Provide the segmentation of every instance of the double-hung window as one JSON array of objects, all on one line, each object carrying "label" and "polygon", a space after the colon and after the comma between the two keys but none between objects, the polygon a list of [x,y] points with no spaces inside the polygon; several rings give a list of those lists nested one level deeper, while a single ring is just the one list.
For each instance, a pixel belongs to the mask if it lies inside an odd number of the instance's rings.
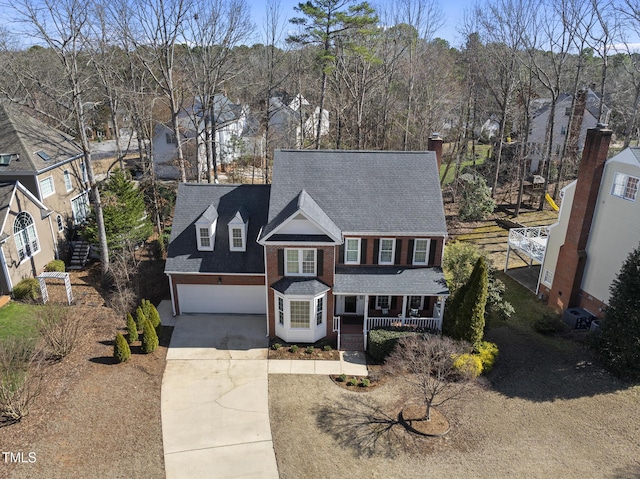
[{"label": "double-hung window", "polygon": [[211,237],[209,228],[201,228],[203,227],[199,228],[199,240],[200,246],[202,249],[206,249],[211,247]]},{"label": "double-hung window", "polygon": [[395,239],[382,238],[384,239],[380,239],[379,264],[385,264],[389,265],[394,264],[395,243]]},{"label": "double-hung window", "polygon": [[285,275],[314,276],[316,275],[316,249],[285,249]]},{"label": "double-hung window", "polygon": [[72,190],[73,189],[72,180],[71,174],[69,170],[64,170],[63,173],[64,182],[66,191],[68,192]]},{"label": "double-hung window", "polygon": [[386,309],[388,310],[390,306],[390,297],[388,296],[377,296],[376,299],[376,309]]},{"label": "double-hung window", "polygon": [[428,256],[430,240],[428,239],[417,239],[414,241],[413,262],[414,265],[426,265],[428,262]]},{"label": "double-hung window", "polygon": [[321,297],[317,299],[316,304],[316,325],[321,325],[323,322],[323,298]]},{"label": "double-hung window", "polygon": [[622,173],[616,172],[611,193],[614,196],[626,199],[631,201],[635,201],[637,196],[639,182],[639,178]]},{"label": "double-hung window", "polygon": [[54,177],[50,176],[41,180],[40,181],[40,188],[42,196],[42,198],[45,198],[55,193],[53,178]]},{"label": "double-hung window", "polygon": [[34,255],[40,251],[37,234],[32,216],[27,212],[20,212],[17,216],[14,222],[14,238],[18,252],[20,262]]},{"label": "double-hung window", "polygon": [[345,255],[344,260],[345,264],[360,264],[360,247],[361,243],[360,238],[346,238],[345,241],[345,249],[344,247]]},{"label": "double-hung window", "polygon": [[284,300],[282,297],[278,297],[278,321],[280,325],[284,325]]}]

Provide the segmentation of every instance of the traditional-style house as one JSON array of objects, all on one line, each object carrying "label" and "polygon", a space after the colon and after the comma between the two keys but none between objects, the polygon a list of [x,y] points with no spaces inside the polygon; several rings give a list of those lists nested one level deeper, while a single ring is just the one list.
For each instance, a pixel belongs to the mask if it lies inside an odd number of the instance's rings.
[{"label": "traditional-style house", "polygon": [[[438,156],[435,151],[410,152],[300,150],[279,150],[275,152],[272,185],[216,185],[180,184],[165,271],[169,277],[174,313],[226,313],[267,314],[267,335],[291,342],[312,342],[339,337],[341,331],[357,335],[351,347],[362,350],[367,331],[376,325],[411,324],[434,329],[440,329],[447,288],[440,265],[447,233],[438,172]],[[431,141],[433,149],[441,152],[441,139]]]}]

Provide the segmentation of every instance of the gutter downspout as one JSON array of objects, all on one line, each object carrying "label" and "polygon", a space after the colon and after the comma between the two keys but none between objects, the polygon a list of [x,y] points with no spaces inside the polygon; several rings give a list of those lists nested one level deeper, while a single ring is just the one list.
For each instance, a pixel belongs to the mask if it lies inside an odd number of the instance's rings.
[{"label": "gutter downspout", "polygon": [[5,257],[4,252],[3,246],[6,242],[7,241],[0,243],[0,263],[6,279],[7,283],[8,291],[11,292],[13,288],[12,282],[11,279]]},{"label": "gutter downspout", "polygon": [[[269,326],[269,313],[270,315],[269,306],[269,288],[267,272],[268,271],[267,266],[267,257],[266,246],[262,244],[263,248],[264,261],[265,275],[265,287],[266,295],[265,293],[266,309],[266,335],[267,339],[270,335]],[[259,238],[262,233],[262,228],[258,236]]]}]

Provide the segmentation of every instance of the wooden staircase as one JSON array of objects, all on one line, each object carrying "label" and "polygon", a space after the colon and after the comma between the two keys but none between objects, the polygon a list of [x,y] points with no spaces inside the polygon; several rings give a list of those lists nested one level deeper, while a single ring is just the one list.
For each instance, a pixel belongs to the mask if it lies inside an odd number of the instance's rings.
[{"label": "wooden staircase", "polygon": [[79,270],[83,269],[87,261],[89,255],[90,245],[87,241],[72,241],[72,256],[67,270]]}]

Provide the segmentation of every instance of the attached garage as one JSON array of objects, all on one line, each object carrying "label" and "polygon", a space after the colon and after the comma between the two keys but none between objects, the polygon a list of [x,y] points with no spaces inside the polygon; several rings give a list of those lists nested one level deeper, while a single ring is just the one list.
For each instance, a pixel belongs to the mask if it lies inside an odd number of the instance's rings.
[{"label": "attached garage", "polygon": [[266,314],[266,289],[264,285],[217,285],[195,284],[177,284],[178,301],[181,314],[196,313],[202,313],[213,314],[217,313],[246,314]]}]

